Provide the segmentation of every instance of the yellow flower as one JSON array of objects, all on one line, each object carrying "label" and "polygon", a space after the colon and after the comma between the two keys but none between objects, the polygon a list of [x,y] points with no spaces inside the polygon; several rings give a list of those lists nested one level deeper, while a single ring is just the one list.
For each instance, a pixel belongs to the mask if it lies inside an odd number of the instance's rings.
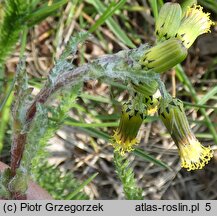
[{"label": "yellow flower", "polygon": [[137,134],[142,123],[144,118],[146,117],[146,112],[145,108],[143,113],[137,109],[135,109],[131,103],[129,103],[123,105],[121,117],[119,125],[113,136],[114,141],[112,144],[116,151],[120,152],[124,156],[125,152],[129,152],[133,150],[133,148],[138,142],[136,138]]},{"label": "yellow flower", "polygon": [[193,43],[199,35],[209,32],[210,32],[210,27],[215,23],[210,20],[209,13],[204,13],[202,7],[198,5],[194,5],[193,7],[189,7],[184,15],[183,20],[182,18],[181,24],[178,30],[178,34],[177,37],[182,40],[186,48],[189,48]]},{"label": "yellow flower", "polygon": [[144,99],[143,100],[147,107],[147,115],[152,116],[156,113],[159,107],[160,102],[161,98],[161,94],[159,90],[158,90],[155,92],[156,93],[148,97],[144,97]]},{"label": "yellow flower", "polygon": [[202,146],[200,142],[193,136],[186,138],[186,140],[184,140],[182,144],[179,145],[179,153],[181,160],[181,166],[189,171],[191,170],[202,169],[210,160],[213,156],[213,152],[210,147],[206,147]]},{"label": "yellow flower", "polygon": [[202,169],[210,160],[213,156],[213,153],[210,147],[205,147],[201,145],[194,135],[191,130],[184,111],[183,104],[180,100],[176,99],[172,99],[172,100],[163,104],[159,110],[159,115],[162,121],[166,127],[171,136],[178,148],[179,153],[181,160],[181,166],[189,171],[191,170]]},{"label": "yellow flower", "polygon": [[138,84],[132,83],[131,83],[134,90],[138,93],[139,93],[143,103],[147,108],[147,115],[153,115],[157,112],[159,103],[161,96],[161,94],[158,88],[159,88],[157,81],[153,80],[147,80],[147,82],[139,82]]}]

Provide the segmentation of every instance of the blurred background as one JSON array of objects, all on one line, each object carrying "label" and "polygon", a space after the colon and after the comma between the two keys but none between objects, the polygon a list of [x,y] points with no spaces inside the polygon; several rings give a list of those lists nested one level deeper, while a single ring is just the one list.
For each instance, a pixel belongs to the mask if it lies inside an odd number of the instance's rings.
[{"label": "blurred background", "polygon": [[[139,147],[152,156],[168,165],[172,169],[168,169],[130,153],[129,158],[139,186],[143,188],[145,199],[217,199],[217,143],[216,136],[212,133],[217,131],[217,24],[212,27],[211,33],[200,36],[190,49],[187,59],[182,63],[178,70],[171,70],[161,75],[169,93],[184,101],[187,116],[193,131],[204,146],[211,146],[214,151],[214,157],[208,165],[202,170],[188,172],[180,167],[179,158],[176,146],[157,116],[150,118],[142,127],[138,135],[140,142]],[[106,54],[112,54],[124,49],[137,47],[145,43],[154,44],[155,40],[154,30],[155,22],[154,13],[155,7],[153,2],[157,3],[158,9],[165,2],[172,1],[136,0],[119,1],[107,0],[103,1],[97,0],[75,0],[67,1],[52,14],[29,29],[27,37],[27,45],[24,53],[26,57],[27,71],[29,78],[29,83],[34,89],[34,95],[39,91],[54,64],[64,49],[71,36],[80,31],[91,30],[92,38],[80,46],[73,63],[79,65]],[[33,178],[41,185],[48,190],[56,190],[53,195],[57,198],[63,198],[59,193],[65,193],[64,190],[58,190],[60,179],[68,175],[66,185],[73,176],[78,182],[82,182],[95,173],[99,173],[89,184],[84,187],[83,192],[91,199],[124,199],[123,190],[115,172],[113,161],[113,148],[109,143],[110,137],[118,125],[122,103],[128,100],[129,96],[126,85],[116,80],[102,80],[87,81],[83,86],[83,91],[71,108],[68,117],[52,139],[50,139],[47,149],[49,156],[45,158],[51,168],[59,170],[57,176],[49,177],[50,173],[46,174],[46,168],[41,167],[41,171]],[[0,160],[8,164],[10,160],[11,128],[9,120],[4,133],[4,144]],[[19,60],[21,46],[19,41],[15,50],[6,63],[6,73],[10,75],[14,73]],[[202,0],[197,2],[204,7],[204,11],[209,12],[212,20],[217,23],[217,0]],[[122,5],[118,9],[112,10],[113,6],[118,2]],[[111,13],[111,16],[105,18],[101,16],[106,13]],[[183,70],[187,76],[183,78],[179,73]],[[101,18],[102,23],[99,27],[96,24]]]}]

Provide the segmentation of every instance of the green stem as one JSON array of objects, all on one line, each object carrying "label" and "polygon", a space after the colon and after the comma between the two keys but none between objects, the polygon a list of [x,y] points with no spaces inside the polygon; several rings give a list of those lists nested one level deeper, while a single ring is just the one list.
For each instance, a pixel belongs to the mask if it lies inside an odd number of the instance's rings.
[{"label": "green stem", "polygon": [[114,162],[116,171],[118,176],[122,183],[124,192],[126,199],[131,200],[143,200],[142,189],[137,186],[137,183],[134,174],[133,170],[130,166],[130,165],[129,161],[123,156],[119,154],[121,153],[115,152],[114,153]]}]

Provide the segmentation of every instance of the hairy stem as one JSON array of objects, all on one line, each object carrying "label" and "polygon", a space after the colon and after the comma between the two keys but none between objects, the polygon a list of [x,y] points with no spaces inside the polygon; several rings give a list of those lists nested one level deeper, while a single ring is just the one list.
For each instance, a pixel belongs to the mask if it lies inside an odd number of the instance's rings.
[{"label": "hairy stem", "polygon": [[[28,131],[34,118],[36,114],[37,108],[37,104],[45,104],[50,96],[51,96],[61,89],[65,88],[67,86],[76,84],[87,80],[94,79],[101,77],[105,77],[116,78],[124,80],[139,80],[144,81],[147,77],[139,70],[141,70],[140,66],[138,69],[138,58],[147,48],[146,46],[142,46],[135,49],[122,51],[116,54],[112,55],[107,55],[99,58],[87,64],[81,66],[59,74],[53,78],[52,73],[47,81],[44,86],[27,109],[25,117],[25,123],[21,123],[27,127],[24,133],[21,129],[15,131],[13,137],[11,153],[11,167],[12,177],[16,176],[16,171],[19,167],[25,147],[27,136]],[[15,199],[19,197],[19,194],[12,194]]]},{"label": "hairy stem", "polygon": [[[42,104],[46,103],[47,99],[56,92],[67,85],[75,83],[78,78],[84,75],[88,72],[87,68],[89,68],[85,65],[71,71],[64,73],[57,81],[52,87],[49,87],[48,83],[46,83],[44,88],[39,92],[35,99],[32,103],[27,110],[26,117],[26,125],[27,123],[29,128],[31,124],[31,123],[35,116],[36,112],[36,107],[37,103],[41,103]],[[16,175],[16,169],[19,167],[23,152],[24,152],[25,142],[26,144],[27,133],[23,133],[20,131],[16,132],[13,137],[11,153],[11,162],[10,166],[11,166],[12,177]]]}]

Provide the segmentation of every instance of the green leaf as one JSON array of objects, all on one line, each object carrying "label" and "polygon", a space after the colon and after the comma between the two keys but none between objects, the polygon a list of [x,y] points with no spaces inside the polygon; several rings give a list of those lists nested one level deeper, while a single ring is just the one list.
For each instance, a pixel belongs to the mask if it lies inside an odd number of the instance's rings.
[{"label": "green leaf", "polygon": [[102,103],[109,103],[110,105],[111,102],[109,98],[104,97],[97,95],[98,96],[87,94],[89,93],[82,93],[81,92],[80,97],[83,98],[95,101]]},{"label": "green leaf", "polygon": [[[72,193],[72,191],[74,191],[83,183],[76,179],[72,171],[68,171],[64,172],[61,171],[58,166],[53,165],[49,165],[47,161],[47,158],[42,158],[36,165],[33,169],[33,177],[35,182],[36,182],[50,194],[54,199],[61,200],[66,200],[66,197]],[[83,192],[79,192],[72,198],[75,200],[87,200],[90,198]]]},{"label": "green leaf", "polygon": [[114,3],[116,2],[112,2],[107,8],[101,16],[96,22],[90,29],[89,32],[91,33],[93,32],[101,25],[110,17],[120,8],[125,4],[126,0],[123,0],[121,1],[116,4]]},{"label": "green leaf", "polygon": [[216,0],[199,0],[199,4],[200,4],[210,9],[217,14],[217,4]]},{"label": "green leaf", "polygon": [[68,2],[68,0],[60,0],[53,2],[51,5],[45,4],[40,8],[28,15],[23,18],[23,21],[27,23],[28,26],[32,26],[37,23],[49,16],[60,8]]},{"label": "green leaf", "polygon": [[105,133],[100,130],[98,130],[94,128],[88,128],[80,127],[80,130],[88,134],[93,137],[102,139],[106,141],[110,141],[111,137],[106,133]]},{"label": "green leaf", "polygon": [[138,148],[135,148],[134,152],[133,153],[138,156],[139,156],[145,160],[146,161],[148,161],[154,163],[154,164],[167,169],[171,171],[171,169],[168,165],[161,161],[155,158],[147,153],[142,149]]},{"label": "green leaf", "polygon": [[11,193],[8,187],[8,184],[10,180],[11,176],[11,172],[10,168],[6,168],[4,171],[0,172],[0,195],[1,199],[10,199],[11,197]]},{"label": "green leaf", "polygon": [[96,173],[91,176],[86,180],[79,186],[77,188],[73,193],[69,194],[66,198],[66,200],[70,200],[74,198],[81,190],[95,178],[98,174],[99,173]]},{"label": "green leaf", "polygon": [[103,1],[95,0],[85,0],[89,3],[93,5],[100,14],[102,14],[103,15],[99,18],[100,20],[92,27],[91,27],[90,31],[93,32],[97,27],[101,25],[105,22],[111,30],[118,38],[120,40],[125,44],[131,48],[135,48],[135,46],[126,34],[121,28],[115,21],[112,17],[110,17],[115,11],[125,4],[126,0],[122,0],[113,7],[114,3],[110,3],[113,4],[106,7],[102,2]]},{"label": "green leaf", "polygon": [[141,200],[143,199],[142,190],[141,188],[137,186],[137,181],[134,175],[134,171],[133,170],[130,166],[130,161],[126,159],[127,158],[123,156],[117,152],[114,152],[114,163],[117,174],[122,183],[124,192],[126,199],[131,200]]},{"label": "green leaf", "polygon": [[211,98],[215,95],[217,94],[217,86],[215,86],[215,87],[208,91],[206,95],[205,95],[199,100],[198,105],[203,105],[204,104]]},{"label": "green leaf", "polygon": [[64,124],[72,126],[87,128],[105,127],[117,127],[119,123],[117,122],[107,122],[97,123],[93,123],[77,122],[73,120],[75,119],[69,118],[66,120],[65,120]]},{"label": "green leaf", "polygon": [[153,12],[155,20],[158,18],[158,7],[157,0],[149,0],[149,3]]},{"label": "green leaf", "polygon": [[9,91],[6,91],[7,95],[6,99],[4,101],[3,105],[5,105],[3,109],[1,109],[2,107],[1,105],[0,112],[1,117],[0,126],[0,154],[2,150],[4,145],[4,138],[6,133],[7,127],[8,123],[9,124],[10,115],[11,107],[10,109],[13,99],[13,94],[11,94],[7,93],[12,91],[11,90],[10,88]]},{"label": "green leaf", "polygon": [[195,104],[183,101],[183,104],[187,106],[194,107],[203,108],[217,110],[217,107],[212,106],[204,105]]}]

